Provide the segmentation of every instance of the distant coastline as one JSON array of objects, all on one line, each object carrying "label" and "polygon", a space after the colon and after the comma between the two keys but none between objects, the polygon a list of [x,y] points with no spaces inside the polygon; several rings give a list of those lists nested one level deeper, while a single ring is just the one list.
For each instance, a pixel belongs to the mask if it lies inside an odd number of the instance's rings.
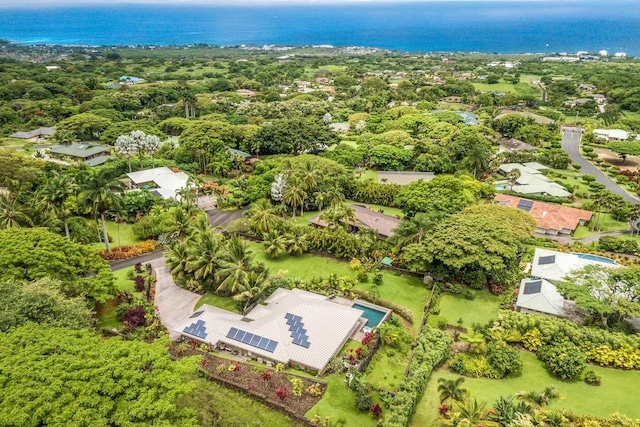
[{"label": "distant coastline", "polygon": [[139,4],[131,5],[116,4],[79,7],[64,6],[49,8],[3,8],[0,17],[0,37],[22,44],[102,46],[159,46],[205,44],[220,46],[252,45],[301,46],[305,45],[366,46],[405,52],[473,52],[510,54],[590,51],[624,52],[629,55],[640,56],[640,10],[628,1],[615,0],[604,2],[524,2],[482,1],[329,4],[304,6],[291,4],[240,6],[169,5],[165,6]]}]

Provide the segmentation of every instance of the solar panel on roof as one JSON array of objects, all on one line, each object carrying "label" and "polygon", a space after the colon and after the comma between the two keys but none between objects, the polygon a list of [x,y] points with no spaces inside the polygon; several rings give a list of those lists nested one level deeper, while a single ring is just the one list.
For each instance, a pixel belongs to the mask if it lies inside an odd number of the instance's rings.
[{"label": "solar panel on roof", "polygon": [[517,206],[517,208],[525,211],[528,212],[530,211],[533,205],[533,202],[529,200],[520,200]]},{"label": "solar panel on roof", "polygon": [[293,344],[300,345],[301,345],[303,341],[299,339],[294,339],[293,342]]},{"label": "solar panel on roof", "polygon": [[194,324],[199,325],[204,325],[204,321],[201,319],[199,320]]},{"label": "solar panel on roof", "polygon": [[255,347],[257,346],[260,341],[262,337],[258,336],[259,335],[254,335],[249,344]]},{"label": "solar panel on roof", "polygon": [[546,265],[555,263],[555,255],[550,255],[552,256],[545,256],[539,257],[538,264],[539,265]]},{"label": "solar panel on roof", "polygon": [[523,293],[524,295],[537,294],[541,292],[541,286],[542,282],[540,281],[536,281],[532,282],[529,282],[525,283]]},{"label": "solar panel on roof", "polygon": [[232,327],[229,331],[226,336],[228,338],[233,338],[237,332],[238,331],[237,328]]},{"label": "solar panel on roof", "polygon": [[273,353],[278,343],[276,341],[270,340],[269,340],[265,349],[267,351]]},{"label": "solar panel on roof", "polygon": [[294,315],[291,313],[286,313],[285,316],[286,319],[292,319]]},{"label": "solar panel on roof", "polygon": [[203,312],[203,310],[195,312],[189,317],[192,318],[199,317]]},{"label": "solar panel on roof", "polygon": [[305,341],[302,342],[301,346],[305,348],[309,348],[310,344],[309,342],[305,340]]},{"label": "solar panel on roof", "polygon": [[238,332],[234,338],[233,339],[238,341],[242,341],[243,338],[246,333],[246,331],[240,330],[238,330]]},{"label": "solar panel on roof", "polygon": [[256,347],[262,349],[266,349],[268,344],[270,340],[266,338],[262,337],[258,344],[257,343]]},{"label": "solar panel on roof", "polygon": [[255,334],[249,333],[247,332],[242,339],[242,342],[246,344],[249,344],[251,341],[254,335]]}]

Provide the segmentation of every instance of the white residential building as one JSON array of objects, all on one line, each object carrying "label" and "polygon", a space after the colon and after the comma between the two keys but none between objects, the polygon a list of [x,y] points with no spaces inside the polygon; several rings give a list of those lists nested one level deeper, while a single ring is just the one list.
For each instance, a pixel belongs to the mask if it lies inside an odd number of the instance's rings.
[{"label": "white residential building", "polygon": [[153,192],[154,195],[167,199],[173,199],[180,200],[179,191],[186,187],[189,176],[183,172],[175,172],[167,167],[157,167],[159,168],[148,169],[125,174],[130,180],[133,188],[138,189],[147,189]]}]

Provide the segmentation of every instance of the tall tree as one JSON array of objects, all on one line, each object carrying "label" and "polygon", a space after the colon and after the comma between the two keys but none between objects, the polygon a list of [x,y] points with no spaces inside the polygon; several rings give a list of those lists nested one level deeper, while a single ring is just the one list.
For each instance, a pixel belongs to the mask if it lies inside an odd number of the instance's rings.
[{"label": "tall tree", "polygon": [[24,226],[29,226],[33,225],[33,222],[22,205],[18,202],[17,198],[9,194],[3,193],[0,196],[0,229],[17,228]]},{"label": "tall tree", "polygon": [[74,178],[66,174],[55,174],[49,181],[39,188],[38,193],[38,198],[45,210],[53,212],[57,217],[63,221],[66,236],[70,239],[70,233],[68,224],[68,220],[71,215],[71,211],[68,206],[68,202],[71,197],[77,194],[78,188]]},{"label": "tall tree", "polygon": [[237,294],[249,289],[252,285],[250,278],[252,272],[261,272],[265,270],[264,266],[253,263],[253,255],[252,251],[248,249],[246,243],[237,236],[233,236],[228,242],[219,262],[219,267],[216,273],[216,279],[220,282],[216,292],[226,294]]},{"label": "tall tree", "polygon": [[303,182],[298,178],[294,175],[287,178],[284,190],[283,199],[284,203],[292,207],[293,211],[293,216],[295,219],[297,207],[300,207],[302,209],[301,214],[304,214],[304,203],[308,195],[305,190],[305,186]]},{"label": "tall tree", "polygon": [[106,214],[110,211],[116,211],[122,208],[123,183],[119,180],[112,178],[110,169],[101,169],[99,170],[89,170],[81,175],[79,184],[80,194],[79,200],[81,205],[90,209],[95,218],[99,217],[101,222],[106,251],[110,252],[110,246],[106,223]]}]

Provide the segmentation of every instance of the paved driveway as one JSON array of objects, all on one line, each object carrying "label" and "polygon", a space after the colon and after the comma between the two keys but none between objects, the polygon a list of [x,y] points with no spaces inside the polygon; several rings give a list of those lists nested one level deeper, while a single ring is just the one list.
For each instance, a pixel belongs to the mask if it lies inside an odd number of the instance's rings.
[{"label": "paved driveway", "polygon": [[632,196],[620,187],[604,173],[595,167],[580,154],[579,148],[582,134],[585,131],[581,128],[573,127],[563,127],[561,131],[562,133],[562,147],[569,155],[572,162],[582,165],[581,172],[595,176],[597,182],[604,184],[607,189],[613,193],[622,196],[624,200],[628,201],[635,204],[640,203],[638,199]]},{"label": "paved driveway", "polygon": [[165,263],[164,257],[153,259],[150,263],[157,278],[154,305],[158,307],[159,316],[163,325],[167,328],[171,339],[177,339],[180,334],[172,331],[181,322],[191,314],[196,303],[199,299],[200,295],[181,288],[175,284],[168,268]]}]

